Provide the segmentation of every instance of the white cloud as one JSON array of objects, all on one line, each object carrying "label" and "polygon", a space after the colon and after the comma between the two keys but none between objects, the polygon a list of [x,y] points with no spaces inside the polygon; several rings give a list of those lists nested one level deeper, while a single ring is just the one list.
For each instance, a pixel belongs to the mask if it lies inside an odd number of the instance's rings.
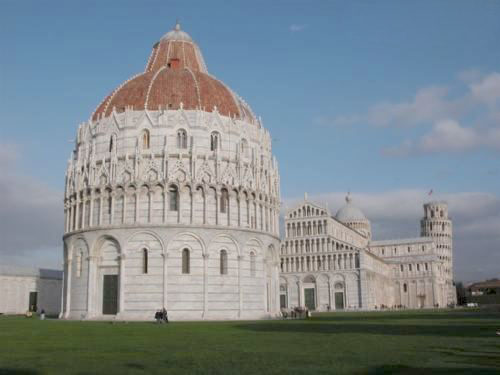
[{"label": "white cloud", "polygon": [[404,156],[434,153],[462,153],[480,148],[500,150],[500,128],[482,129],[461,126],[457,121],[451,120],[443,120],[436,123],[430,131],[422,136],[417,141],[407,140],[403,141],[400,145],[386,148],[382,151],[385,156]]},{"label": "white cloud", "polygon": [[323,116],[317,118],[315,122],[325,125],[352,125],[359,124],[386,127],[397,127],[401,128],[417,126],[430,127],[428,132],[416,139],[407,139],[398,145],[388,147],[382,150],[383,154],[390,156],[402,156],[441,152],[455,153],[475,150],[481,148],[500,150],[500,73],[496,72],[485,75],[474,69],[461,72],[458,76],[459,85],[463,90],[452,90],[452,86],[432,86],[420,89],[410,101],[392,102],[383,102],[372,105],[365,113],[338,116],[334,118]]},{"label": "white cloud", "polygon": [[292,32],[300,32],[304,30],[307,26],[306,24],[292,24],[291,26],[290,24],[289,30]]},{"label": "white cloud", "polygon": [[452,99],[448,98],[449,88],[441,86],[433,86],[418,90],[411,101],[398,103],[384,102],[373,105],[366,114],[359,114],[336,117],[329,122],[334,125],[352,125],[358,123],[370,124],[377,126],[386,126],[405,127],[417,125],[457,115],[465,109],[465,103],[460,99]]},{"label": "white cloud", "polygon": [[0,236],[1,240],[0,251],[0,261],[4,262],[21,260],[24,265],[28,264],[42,266],[59,266],[61,253],[54,249],[60,249],[62,243],[63,215],[62,194],[49,187],[41,181],[17,173],[19,167],[17,147],[11,144],[0,143],[0,165],[2,169],[0,176]]},{"label": "white cloud", "polygon": [[446,120],[444,121],[437,122],[430,133],[421,138],[420,145],[421,150],[425,152],[433,152],[450,151],[454,152],[468,150],[476,147],[481,144],[481,139],[474,129],[462,127],[455,120]]},{"label": "white cloud", "polygon": [[[375,239],[386,239],[419,236],[420,228],[419,221],[423,215],[423,203],[429,200],[444,200],[448,202],[450,215],[453,221],[454,238],[454,259],[455,279],[464,281],[477,280],[498,276],[500,259],[500,198],[496,195],[488,193],[476,192],[447,193],[429,197],[426,190],[402,190],[380,193],[353,193],[353,203],[359,207],[371,221]],[[331,192],[311,196],[310,200],[323,205],[328,203],[332,216],[344,203],[345,192]],[[302,199],[286,199],[286,207],[290,208]]]},{"label": "white cloud", "polygon": [[493,107],[499,104],[500,98],[500,73],[495,72],[491,74],[476,82],[472,82],[470,85],[470,89],[472,94],[476,99],[485,103]]}]

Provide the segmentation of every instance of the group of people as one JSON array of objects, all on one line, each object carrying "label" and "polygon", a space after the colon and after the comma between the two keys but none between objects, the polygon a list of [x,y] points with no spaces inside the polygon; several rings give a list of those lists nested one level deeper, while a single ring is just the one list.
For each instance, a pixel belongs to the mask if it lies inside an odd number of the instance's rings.
[{"label": "group of people", "polygon": [[[37,314],[36,313],[36,309],[31,309],[27,311],[26,310],[25,317],[30,318],[33,316],[33,313]],[[39,314],[39,319],[41,320],[45,320],[45,310],[43,309],[42,308]]]},{"label": "group of people", "polygon": [[156,323],[160,324],[164,323],[168,323],[168,313],[166,309],[164,308],[160,310],[159,310],[155,313],[155,317]]},{"label": "group of people", "polygon": [[311,317],[311,313],[309,309],[307,307],[305,308],[297,306],[297,307],[292,308],[291,310],[281,309],[281,315],[283,319],[291,318],[292,319],[302,319],[304,318],[308,319]]}]

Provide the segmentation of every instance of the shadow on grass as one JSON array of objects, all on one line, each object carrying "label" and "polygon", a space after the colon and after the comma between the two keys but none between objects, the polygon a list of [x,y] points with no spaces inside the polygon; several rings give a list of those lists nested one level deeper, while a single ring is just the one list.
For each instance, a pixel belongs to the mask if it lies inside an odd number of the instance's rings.
[{"label": "shadow on grass", "polygon": [[286,333],[307,333],[330,334],[365,334],[406,336],[413,335],[455,337],[495,337],[495,327],[484,325],[472,325],[470,324],[462,326],[452,325],[417,325],[395,324],[379,324],[363,323],[353,324],[346,323],[338,324],[332,323],[328,324],[317,320],[309,321],[290,321],[268,322],[260,322],[245,324],[241,324],[235,327],[245,330],[257,332]]},{"label": "shadow on grass", "polygon": [[431,320],[435,321],[440,320],[459,320],[492,319],[498,319],[500,323],[500,313],[496,312],[489,312],[455,311],[443,313],[436,312],[432,313],[418,312],[410,312],[406,313],[402,312],[386,312],[370,313],[347,314],[343,313],[313,313],[313,320],[334,321],[344,321],[383,320]]},{"label": "shadow on grass", "polygon": [[390,374],[388,375],[401,374],[415,375],[426,374],[438,375],[445,374],[471,375],[477,374],[490,375],[498,375],[498,369],[492,368],[458,368],[454,367],[442,368],[420,368],[412,367],[401,365],[385,365],[361,373],[367,375]]}]

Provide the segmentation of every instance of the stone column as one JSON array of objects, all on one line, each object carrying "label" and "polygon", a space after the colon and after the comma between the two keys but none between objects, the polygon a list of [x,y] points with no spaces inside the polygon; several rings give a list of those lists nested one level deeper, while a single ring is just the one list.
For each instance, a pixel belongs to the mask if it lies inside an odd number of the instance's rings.
[{"label": "stone column", "polygon": [[152,204],[152,196],[153,192],[152,191],[148,191],[148,215],[147,219],[148,223],[151,223],[152,221],[152,213],[153,209]]},{"label": "stone column", "polygon": [[332,280],[330,280],[328,281],[329,295],[329,302],[330,310],[334,310],[334,286]]},{"label": "stone column", "polygon": [[303,307],[303,294],[302,281],[299,280],[298,285],[298,305],[299,307]]},{"label": "stone column", "polygon": [[116,197],[115,193],[111,193],[109,196],[110,201],[111,199],[111,204],[110,221],[110,225],[112,225],[114,224],[115,206],[115,197]]},{"label": "stone column", "polygon": [[121,315],[124,313],[125,309],[125,263],[126,255],[123,253],[119,255],[119,297],[118,310],[118,314]]},{"label": "stone column", "polygon": [[263,261],[263,277],[264,283],[263,287],[264,291],[264,312],[267,313],[269,309],[269,303],[268,286],[267,265],[267,261],[265,258]]},{"label": "stone column", "polygon": [[65,203],[65,233],[68,233],[69,231],[69,210],[68,205],[69,204]]},{"label": "stone column", "polygon": [[104,212],[103,205],[103,192],[101,192],[101,195],[99,199],[100,200],[100,204],[99,217],[98,223],[101,227],[103,224],[102,220],[103,218],[103,210]]},{"label": "stone column", "polygon": [[94,225],[93,220],[93,216],[95,201],[94,193],[92,190],[90,198],[90,212],[89,223],[89,227],[91,227]]},{"label": "stone column", "polygon": [[123,203],[122,210],[122,220],[121,224],[124,224],[126,221],[126,215],[127,209],[126,211],[127,203],[127,196],[126,191],[124,191],[122,197],[122,205]]},{"label": "stone column", "polygon": [[135,196],[135,212],[134,223],[136,223],[138,222],[139,208],[139,201],[140,196],[139,192],[136,191]]},{"label": "stone column", "polygon": [[203,314],[203,318],[206,318],[209,310],[208,307],[208,295],[209,297],[208,290],[208,266],[209,254],[205,253],[203,255],[204,275],[203,273],[204,285],[204,299],[203,303],[204,309]]},{"label": "stone column", "polygon": [[220,192],[218,191],[216,191],[215,196],[215,221],[216,225],[219,225],[219,210],[220,196]]},{"label": "stone column", "polygon": [[238,227],[240,227],[242,226],[241,219],[241,200],[239,195],[238,194],[236,198],[237,200],[237,209],[238,223]]},{"label": "stone column", "polygon": [[196,192],[195,194],[192,189],[189,190],[190,204],[190,224],[193,224],[194,220],[194,197],[196,196]]},{"label": "stone column", "polygon": [[79,205],[80,201],[78,197],[78,195],[75,202],[75,206],[74,225],[74,230],[78,230],[79,228]]},{"label": "stone column", "polygon": [[66,261],[66,269],[67,271],[65,272],[64,277],[66,281],[65,299],[65,303],[64,318],[68,318],[69,316],[70,311],[71,307],[71,289],[72,267],[72,258],[73,257],[69,256]]},{"label": "stone column", "polygon": [[94,302],[98,293],[96,282],[97,274],[97,256],[90,256],[86,259],[88,259],[88,271],[87,302],[87,314],[86,318],[91,318],[95,313],[95,309]]},{"label": "stone column", "polygon": [[239,300],[239,306],[238,317],[240,318],[242,314],[243,308],[243,299],[242,280],[242,263],[244,259],[243,255],[238,255],[238,280]]},{"label": "stone column", "polygon": [[273,292],[274,299],[273,304],[274,308],[273,310],[275,314],[278,314],[280,310],[280,291],[279,270],[279,262],[275,262],[274,265],[273,275],[273,279],[274,281],[272,282],[273,286],[274,294]]},{"label": "stone column", "polygon": [[166,308],[168,300],[167,301],[168,293],[168,262],[167,264],[168,253],[165,252],[161,254],[161,255],[163,259],[163,296],[162,301],[163,299],[163,307]]},{"label": "stone column", "polygon": [[82,202],[82,217],[81,228],[83,229],[85,228],[86,210],[86,200],[85,198]]}]

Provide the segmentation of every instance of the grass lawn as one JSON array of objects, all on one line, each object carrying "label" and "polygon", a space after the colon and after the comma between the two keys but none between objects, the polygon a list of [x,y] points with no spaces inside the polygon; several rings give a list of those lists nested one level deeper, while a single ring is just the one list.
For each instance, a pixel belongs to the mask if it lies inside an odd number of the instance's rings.
[{"label": "grass lawn", "polygon": [[243,374],[322,374],[330,373],[379,374],[440,374],[444,373],[465,374],[500,374],[500,337],[494,333],[500,328],[500,312],[492,310],[449,310],[444,311],[371,312],[367,313],[331,313],[317,314],[310,320],[211,322],[183,322],[160,325],[152,323],[130,323],[84,322],[28,319],[20,317],[0,317],[0,374]]}]

